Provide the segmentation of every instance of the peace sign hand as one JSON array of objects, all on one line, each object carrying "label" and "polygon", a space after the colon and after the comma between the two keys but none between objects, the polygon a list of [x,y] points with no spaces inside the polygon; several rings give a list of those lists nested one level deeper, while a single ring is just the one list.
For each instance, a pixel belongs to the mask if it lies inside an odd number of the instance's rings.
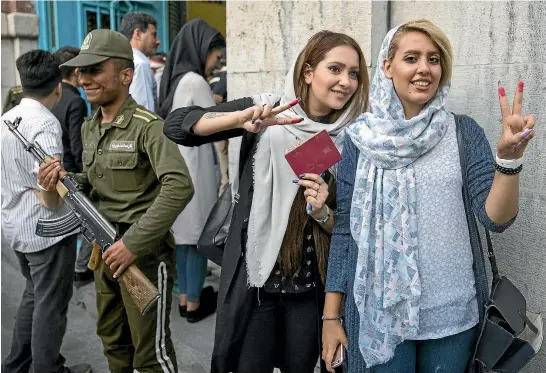
[{"label": "peace sign hand", "polygon": [[264,106],[256,105],[239,112],[239,122],[241,127],[250,132],[257,133],[263,128],[267,126],[278,125],[296,124],[302,122],[304,118],[277,118],[276,115],[286,110],[291,108],[299,103],[298,98],[288,103],[274,108],[270,105],[262,105]]},{"label": "peace sign hand", "polygon": [[523,89],[524,85],[523,81],[518,82],[512,109],[510,109],[505,90],[499,80],[499,86],[498,90],[503,127],[502,134],[497,146],[497,155],[502,159],[517,159],[522,157],[526,147],[535,134],[534,128],[536,119],[533,114],[522,116]]}]

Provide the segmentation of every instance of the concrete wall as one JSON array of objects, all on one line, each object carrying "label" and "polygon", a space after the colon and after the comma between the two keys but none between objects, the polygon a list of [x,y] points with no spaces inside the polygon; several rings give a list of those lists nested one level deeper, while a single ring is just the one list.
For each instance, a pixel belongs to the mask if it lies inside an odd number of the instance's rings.
[{"label": "concrete wall", "polygon": [[[15,12],[13,13],[1,13],[1,87],[2,107],[10,88],[19,85],[20,81],[15,62],[18,57],[28,51],[38,48],[38,18],[36,14]],[[11,4],[16,2],[7,2]]]},{"label": "concrete wall", "polygon": [[[537,114],[537,134],[526,152],[525,170],[521,175],[520,212],[516,222],[505,234],[493,236],[501,272],[512,278],[527,298],[529,308],[546,314],[546,185],[546,132],[543,128],[546,115],[546,2],[393,2],[388,6],[383,2],[322,1],[272,2],[231,2],[227,3],[228,81],[228,92],[231,99],[267,91],[282,92],[285,73],[298,51],[312,34],[324,28],[347,33],[360,42],[372,75],[379,46],[388,28],[413,19],[426,18],[434,22],[446,32],[453,46],[455,62],[449,105],[452,110],[470,115],[484,128],[493,150],[501,132],[497,93],[497,80],[501,79],[511,99],[519,76],[525,81],[524,112]],[[523,371],[529,373],[542,373],[546,371],[546,347]],[[237,163],[237,146],[234,140],[230,150],[231,168]]]}]

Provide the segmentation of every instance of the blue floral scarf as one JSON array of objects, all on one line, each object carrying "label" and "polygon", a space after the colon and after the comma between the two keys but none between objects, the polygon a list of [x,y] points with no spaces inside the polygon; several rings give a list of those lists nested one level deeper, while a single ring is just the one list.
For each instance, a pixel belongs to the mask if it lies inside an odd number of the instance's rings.
[{"label": "blue floral scarf", "polygon": [[357,168],[350,216],[351,232],[358,246],[358,255],[354,286],[354,296],[360,319],[359,336],[359,348],[368,367],[386,363],[394,356],[395,347],[403,341],[418,334],[421,284],[417,265],[419,250],[416,208],[417,201],[415,172],[413,162],[434,147],[442,138],[447,130],[448,113],[444,107],[449,91],[449,82],[442,85],[435,96],[416,117],[406,121],[403,108],[390,79],[385,76],[383,61],[387,59],[388,48],[398,27],[389,31],[382,44],[378,59],[376,72],[372,81],[370,99],[372,113],[362,113],[346,131],[360,152]]}]

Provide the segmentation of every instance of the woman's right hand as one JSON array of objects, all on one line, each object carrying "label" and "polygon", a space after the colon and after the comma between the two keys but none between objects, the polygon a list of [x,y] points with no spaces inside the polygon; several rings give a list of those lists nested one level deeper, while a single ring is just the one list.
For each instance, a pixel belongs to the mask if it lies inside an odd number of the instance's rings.
[{"label": "woman's right hand", "polygon": [[299,100],[296,99],[287,104],[273,108],[271,105],[262,105],[264,106],[257,105],[238,112],[239,122],[239,127],[244,129],[249,132],[258,133],[263,128],[268,126],[277,125],[296,124],[302,122],[304,118],[276,118],[276,115],[298,104]]},{"label": "woman's right hand", "polygon": [[335,353],[339,345],[341,344],[348,348],[348,342],[343,326],[339,320],[323,320],[322,343],[322,359],[324,360],[326,368],[329,372],[334,373],[334,368],[332,368],[332,362],[334,358]]}]

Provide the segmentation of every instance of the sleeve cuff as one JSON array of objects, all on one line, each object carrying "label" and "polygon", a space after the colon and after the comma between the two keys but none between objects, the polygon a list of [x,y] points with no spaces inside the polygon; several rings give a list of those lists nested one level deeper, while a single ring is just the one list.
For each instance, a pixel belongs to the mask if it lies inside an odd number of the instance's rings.
[{"label": "sleeve cuff", "polygon": [[484,206],[481,212],[480,213],[479,219],[483,226],[488,230],[495,233],[501,233],[508,229],[515,221],[519,213],[519,209],[518,212],[514,217],[509,221],[503,224],[498,224],[491,220],[487,214],[487,213]]},{"label": "sleeve cuff", "polygon": [[142,248],[139,244],[140,240],[137,233],[135,233],[137,223],[135,223],[127,230],[121,239],[126,248],[134,254],[138,256],[146,252],[146,250]]}]

